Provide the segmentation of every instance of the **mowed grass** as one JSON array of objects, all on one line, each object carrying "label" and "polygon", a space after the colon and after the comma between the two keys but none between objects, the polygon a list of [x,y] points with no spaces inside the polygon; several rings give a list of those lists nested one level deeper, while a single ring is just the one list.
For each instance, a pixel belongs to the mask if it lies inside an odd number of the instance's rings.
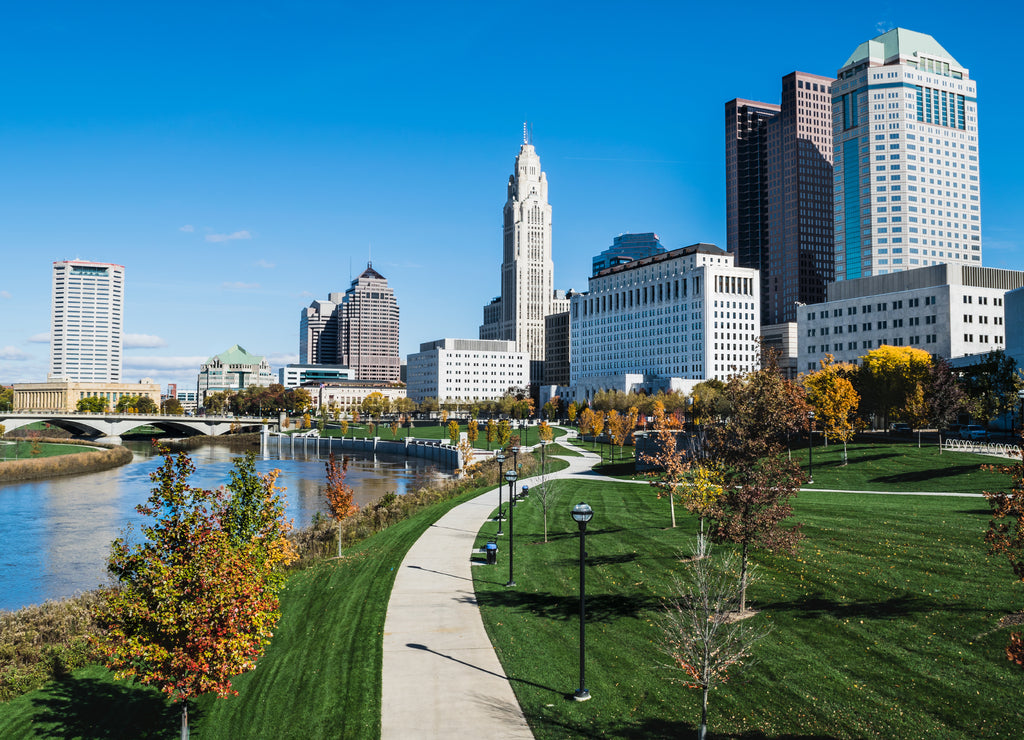
[{"label": "mowed grass", "polygon": [[[374,435],[370,434],[367,424],[361,422],[357,424],[350,424],[344,436],[352,438],[362,438],[376,436],[384,440],[402,440],[408,437],[431,440],[449,440],[447,424],[437,425],[415,426],[414,428],[402,427],[393,435],[389,424],[383,423],[377,425]],[[513,435],[519,434],[523,445],[535,446],[539,443],[538,429],[537,425],[530,425],[528,432],[518,429],[513,429]],[[497,439],[488,445],[486,438],[486,422],[478,422],[478,437],[474,445],[478,449],[496,449],[500,446]],[[336,422],[329,422],[329,426],[322,435],[326,437],[342,437],[341,430],[335,426],[330,426]],[[554,440],[566,435],[566,429],[552,427]],[[467,432],[467,424],[460,424],[460,432]]]},{"label": "mowed grass", "polygon": [[[395,570],[420,534],[452,507],[480,493],[472,491],[398,523],[347,551],[345,559],[323,561],[290,577],[282,596],[282,616],[272,642],[254,670],[232,681],[240,695],[222,700],[208,695],[190,704],[192,734],[198,738],[374,738],[380,735],[382,633]],[[43,688],[0,705],[0,738],[176,737],[181,706],[168,703],[157,691],[126,682],[116,682],[104,668],[95,665],[52,682]]]},{"label": "mowed grass", "polygon": [[80,445],[75,445],[55,443],[45,443],[41,442],[36,445],[38,451],[33,455],[33,442],[25,440],[15,440],[8,443],[0,443],[0,462],[4,459],[31,459],[57,456],[87,452],[96,448],[92,448]]},{"label": "mowed grass", "polygon": [[[983,470],[983,466],[1005,464],[1013,461],[993,456],[968,453],[940,452],[935,442],[918,447],[916,442],[865,437],[848,445],[848,464],[843,466],[843,445],[831,443],[826,447],[819,443],[813,447],[813,483],[806,488],[877,491],[916,492],[968,492],[979,493],[984,490],[999,490],[1006,486],[1007,477],[997,472]],[[806,471],[808,459],[807,447],[794,446],[792,456]]]},{"label": "mowed grass", "polygon": [[[762,579],[747,592],[757,620],[772,631],[755,649],[755,660],[710,694],[711,737],[922,738],[1019,737],[1024,716],[1024,673],[1005,659],[1008,629],[998,629],[999,618],[1024,608],[1024,597],[1004,559],[988,557],[982,537],[989,518],[984,499],[802,492],[794,503],[806,537],[795,556],[755,554]],[[653,738],[693,737],[699,717],[700,692],[670,681],[679,675],[657,649],[663,601],[673,593],[673,575],[683,570],[697,524],[677,506],[678,528],[670,529],[668,503],[638,484],[573,481],[558,482],[549,514],[550,542],[543,544],[539,501],[530,499],[515,506],[515,588],[506,590],[507,553],[500,553],[498,566],[473,569],[484,622],[537,738],[616,737]],[[568,511],[583,499],[596,511],[587,533],[587,685],[594,699],[582,704],[570,700],[578,681],[578,530]],[[487,524],[480,541],[493,537],[494,524]]]}]

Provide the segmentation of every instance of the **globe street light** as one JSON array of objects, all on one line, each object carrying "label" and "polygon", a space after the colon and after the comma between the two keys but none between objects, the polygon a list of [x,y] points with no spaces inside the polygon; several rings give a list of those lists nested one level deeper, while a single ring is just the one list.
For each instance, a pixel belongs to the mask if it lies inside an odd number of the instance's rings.
[{"label": "globe street light", "polygon": [[502,451],[499,451],[495,456],[499,466],[498,488],[499,494],[498,521],[499,526],[498,527],[497,535],[503,535],[502,526],[503,517],[502,516],[502,502],[503,476],[502,474],[503,464],[506,458]]},{"label": "globe street light", "polygon": [[523,483],[520,496],[517,498],[520,500],[524,499],[527,497],[529,489],[529,485]]},{"label": "globe street light", "polygon": [[518,471],[518,464],[517,457],[520,450],[520,446],[512,446],[511,450],[513,454],[514,469]]},{"label": "globe street light", "polygon": [[513,575],[514,518],[514,484],[518,477],[517,470],[513,469],[505,472],[505,477],[509,485],[509,498],[510,502],[509,513],[509,520],[510,524],[509,535],[509,579],[505,587],[512,587],[516,586]]},{"label": "globe street light", "polygon": [[579,569],[580,577],[579,620],[580,634],[579,687],[574,693],[574,701],[587,701],[592,697],[585,686],[585,547],[585,534],[587,523],[593,518],[593,511],[588,504],[581,502],[572,509],[571,516],[578,524],[580,536],[580,546]]},{"label": "globe street light", "polygon": [[809,451],[809,475],[808,483],[813,483],[813,434],[815,414],[813,410],[807,412],[809,435],[808,449]]}]

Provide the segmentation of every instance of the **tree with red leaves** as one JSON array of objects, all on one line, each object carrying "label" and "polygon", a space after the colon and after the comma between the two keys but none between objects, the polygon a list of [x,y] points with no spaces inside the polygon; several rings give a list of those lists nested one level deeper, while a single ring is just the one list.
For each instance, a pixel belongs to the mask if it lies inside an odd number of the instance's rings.
[{"label": "tree with red leaves", "polygon": [[231,688],[231,678],[253,668],[271,638],[279,616],[278,594],[285,580],[279,568],[294,557],[286,536],[290,524],[284,520],[284,502],[275,483],[277,472],[262,476],[255,472],[253,456],[237,459],[230,484],[215,491],[194,488],[187,483],[195,467],[185,453],[173,456],[162,449],[164,463],[150,476],[155,485],[147,502],[136,509],[152,521],[141,528],[144,540],[134,544],[126,537],[114,540],[107,568],[119,584],[105,590],[96,617],[107,632],[96,643],[117,678],[132,677],[140,683],[155,685],[175,700],[182,700],[182,738],[188,735],[187,699],[212,692],[222,697],[238,693]]},{"label": "tree with red leaves", "polygon": [[[1024,463],[1019,462],[1011,466],[985,466],[990,470],[996,470],[1012,477],[1012,492],[983,492],[992,510],[993,517],[985,536],[992,555],[1006,555],[1018,581],[1024,582]],[[1024,667],[1024,641],[1020,632],[1013,632],[1010,637],[1010,642],[1005,649],[1009,660]]]},{"label": "tree with red leaves", "polygon": [[338,558],[342,556],[342,544],[341,525],[342,521],[358,511],[358,506],[353,502],[354,492],[353,488],[345,483],[348,460],[344,458],[341,467],[338,466],[332,451],[326,464],[327,482],[324,493],[330,515],[338,525]]}]

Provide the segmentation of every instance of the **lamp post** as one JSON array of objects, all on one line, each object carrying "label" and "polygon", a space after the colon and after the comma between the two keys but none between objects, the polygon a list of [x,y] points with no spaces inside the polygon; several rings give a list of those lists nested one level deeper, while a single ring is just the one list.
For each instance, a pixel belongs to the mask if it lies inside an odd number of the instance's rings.
[{"label": "lamp post", "polygon": [[524,433],[524,437],[526,446],[530,446],[528,440],[529,428],[528,419],[522,419],[522,425]]},{"label": "lamp post", "polygon": [[514,535],[514,484],[518,477],[517,471],[513,469],[505,472],[505,477],[509,485],[509,498],[510,502],[509,513],[509,520],[510,524],[509,535],[509,579],[505,587],[512,587],[516,586],[513,575],[513,557]]},{"label": "lamp post", "polygon": [[571,516],[578,524],[580,536],[580,550],[579,569],[580,577],[579,620],[580,634],[579,687],[574,693],[574,700],[579,701],[589,700],[591,696],[585,685],[585,537],[587,523],[593,518],[593,511],[590,506],[585,503],[581,502],[572,509]]},{"label": "lamp post", "polygon": [[520,446],[512,446],[511,450],[513,454],[513,469],[518,470],[518,464],[517,457],[520,450]]},{"label": "lamp post", "polygon": [[807,412],[809,435],[808,433],[809,471],[809,476],[808,483],[813,483],[813,436],[815,413],[813,410]]},{"label": "lamp post", "polygon": [[499,451],[495,456],[499,466],[498,488],[499,492],[498,523],[498,528],[497,535],[503,535],[502,526],[503,517],[502,516],[502,502],[503,476],[502,474],[503,464],[506,458],[502,451]]}]

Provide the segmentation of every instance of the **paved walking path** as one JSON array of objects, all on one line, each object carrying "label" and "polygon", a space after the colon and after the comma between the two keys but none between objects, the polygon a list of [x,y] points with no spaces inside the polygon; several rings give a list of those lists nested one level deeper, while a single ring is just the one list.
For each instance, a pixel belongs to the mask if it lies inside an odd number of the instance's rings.
[{"label": "paved walking path", "polygon": [[[474,593],[470,557],[478,532],[498,505],[498,489],[493,489],[455,508],[428,529],[410,549],[396,576],[387,611],[383,640],[382,739],[387,740],[476,737],[529,738],[533,737],[485,630]],[[563,436],[556,442],[581,454],[566,458],[570,467],[548,475],[549,480],[584,474],[600,457],[573,447]]]},{"label": "paved walking path", "polygon": [[[455,508],[428,529],[410,549],[396,576],[388,605],[383,640],[382,711],[382,739],[387,740],[468,738],[481,735],[509,738],[532,738],[531,732],[485,630],[475,596],[470,560],[477,534],[498,504],[498,489],[493,489]],[[555,441],[580,454],[565,458],[570,467],[548,475],[550,479],[576,477],[595,481],[634,482],[648,486],[649,481],[630,481],[596,474],[590,469],[601,460],[598,455],[573,446],[565,436]],[[834,490],[838,493],[871,493],[883,495],[981,496],[973,493],[846,491]],[[827,491],[831,489],[803,489],[809,491]]]}]

